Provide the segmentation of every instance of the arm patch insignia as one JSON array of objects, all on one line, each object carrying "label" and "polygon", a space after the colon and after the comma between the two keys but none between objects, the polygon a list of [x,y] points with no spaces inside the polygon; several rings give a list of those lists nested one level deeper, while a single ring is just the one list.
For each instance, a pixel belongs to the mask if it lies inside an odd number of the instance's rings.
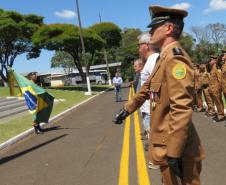
[{"label": "arm patch insignia", "polygon": [[186,74],[186,68],[184,64],[177,64],[173,67],[172,72],[172,74],[175,79],[180,80],[185,78]]},{"label": "arm patch insignia", "polygon": [[173,49],[173,54],[176,55],[182,55],[183,56],[184,55],[181,49],[182,48],[176,48],[178,47],[174,48]]}]

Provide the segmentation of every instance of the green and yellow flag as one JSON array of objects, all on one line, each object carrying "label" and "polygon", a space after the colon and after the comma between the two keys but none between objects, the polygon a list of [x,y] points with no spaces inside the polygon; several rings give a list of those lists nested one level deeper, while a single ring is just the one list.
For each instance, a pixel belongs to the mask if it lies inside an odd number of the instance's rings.
[{"label": "green and yellow flag", "polygon": [[32,115],[33,120],[37,121],[38,122],[45,122],[47,123],[50,117],[50,115],[52,111],[54,101],[54,97],[47,92],[45,90],[23,76],[17,73],[13,70],[10,70],[9,73],[11,73],[14,77],[18,84],[24,97],[29,110]]}]

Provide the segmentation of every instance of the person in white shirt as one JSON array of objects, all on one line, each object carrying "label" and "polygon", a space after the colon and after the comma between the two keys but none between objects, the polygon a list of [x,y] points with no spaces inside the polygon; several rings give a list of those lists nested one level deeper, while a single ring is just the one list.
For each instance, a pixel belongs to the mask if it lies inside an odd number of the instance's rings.
[{"label": "person in white shirt", "polygon": [[121,77],[119,72],[116,72],[115,75],[114,79],[113,77],[113,82],[115,90],[115,96],[116,100],[114,101],[118,102],[121,101],[121,86],[123,82],[122,78]]},{"label": "person in white shirt", "polygon": [[[142,86],[151,74],[153,70],[157,60],[159,56],[158,49],[157,49],[150,44],[150,34],[147,32],[145,32],[138,36],[139,42],[138,44],[139,48],[139,53],[145,62],[146,60],[144,67],[141,72],[141,86]],[[143,139],[146,139],[149,137],[150,129],[150,100],[146,100],[144,104],[142,105],[140,109],[142,116],[144,128]],[[159,167],[154,165],[149,162],[149,166],[148,167],[153,169],[157,169]],[[146,141],[145,146],[145,150],[148,151],[148,144],[147,139]]]}]

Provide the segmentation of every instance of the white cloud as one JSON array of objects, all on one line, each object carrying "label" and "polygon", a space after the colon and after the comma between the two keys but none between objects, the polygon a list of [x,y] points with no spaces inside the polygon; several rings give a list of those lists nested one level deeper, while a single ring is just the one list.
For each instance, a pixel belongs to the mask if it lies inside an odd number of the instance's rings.
[{"label": "white cloud", "polygon": [[56,17],[57,16],[63,18],[73,18],[77,16],[77,15],[74,11],[68,10],[60,10],[62,11],[57,11],[54,13]]},{"label": "white cloud", "polygon": [[210,12],[222,10],[226,10],[226,0],[211,0],[209,4],[209,8],[205,10],[204,9],[204,13],[209,13]]},{"label": "white cloud", "polygon": [[186,10],[192,6],[188,3],[184,2],[181,3],[177,4],[176,4],[171,7],[173,8]]}]

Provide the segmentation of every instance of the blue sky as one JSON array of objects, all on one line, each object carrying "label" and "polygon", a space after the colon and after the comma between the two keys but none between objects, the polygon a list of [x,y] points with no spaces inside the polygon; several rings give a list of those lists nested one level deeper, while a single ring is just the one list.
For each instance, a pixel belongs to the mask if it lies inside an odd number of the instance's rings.
[{"label": "blue sky", "polygon": [[[185,31],[190,33],[190,28],[193,26],[207,25],[206,24],[219,22],[225,24],[226,24],[226,0],[203,0],[199,1],[195,0],[157,0],[159,1],[153,0],[79,0],[81,18],[83,27],[88,27],[99,21],[99,12],[101,15],[102,21],[109,21],[118,25],[121,29],[126,28],[139,28],[144,31],[148,31],[146,27],[150,20],[150,15],[148,9],[149,5],[175,6],[179,8],[186,9],[189,13],[188,17],[185,20]],[[29,14],[31,13],[43,16],[45,24],[56,23],[67,23],[78,24],[76,13],[76,0],[0,0],[0,9],[13,10],[23,14]],[[17,57],[14,64],[14,69],[20,72],[27,72],[32,71],[45,72],[56,71],[50,68],[50,61],[54,52],[42,51],[41,57],[27,61],[24,55]]]}]

